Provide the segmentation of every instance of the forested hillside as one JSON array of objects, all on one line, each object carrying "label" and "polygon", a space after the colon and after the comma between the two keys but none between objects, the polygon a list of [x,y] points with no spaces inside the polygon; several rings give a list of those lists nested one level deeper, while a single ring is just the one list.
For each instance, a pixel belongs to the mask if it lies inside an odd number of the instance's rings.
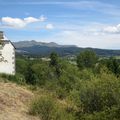
[{"label": "forested hillside", "polygon": [[55,43],[51,42],[52,43],[37,42],[33,40],[34,41],[24,41],[12,43],[14,44],[16,48],[16,52],[20,54],[26,55],[39,56],[50,56],[48,55],[52,52],[55,52],[61,56],[76,55],[80,54],[78,53],[85,50],[93,50],[97,55],[102,56],[110,57],[111,56],[120,56],[120,50],[110,50],[104,49],[88,48],[82,48],[72,45],[59,45]]},{"label": "forested hillside", "polygon": [[92,51],[86,50],[88,51],[84,51],[78,55],[76,60],[76,64],[72,64],[71,61],[65,59],[60,57],[55,53],[50,53],[50,61],[45,61],[38,58],[31,59],[26,57],[18,57],[16,61],[16,68],[17,72],[15,76],[0,75],[5,79],[23,86],[29,86],[28,88],[34,93],[36,97],[32,100],[30,105],[28,114],[34,116],[38,116],[42,120],[114,120],[119,120],[120,118],[120,63],[119,59],[112,58],[106,59],[105,58],[101,59]]}]

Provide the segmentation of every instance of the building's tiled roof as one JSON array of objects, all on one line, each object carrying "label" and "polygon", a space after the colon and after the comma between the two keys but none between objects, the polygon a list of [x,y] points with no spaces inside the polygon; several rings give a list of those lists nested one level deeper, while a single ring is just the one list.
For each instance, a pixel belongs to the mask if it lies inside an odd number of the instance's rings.
[{"label": "building's tiled roof", "polygon": [[2,31],[0,31],[0,44],[4,45],[10,42],[13,46],[15,49],[15,47],[11,41],[10,40],[6,40],[5,35],[4,37],[4,32]]},{"label": "building's tiled roof", "polygon": [[13,43],[9,40],[2,40],[1,42],[3,45],[9,43],[11,43],[14,48],[16,49]]}]

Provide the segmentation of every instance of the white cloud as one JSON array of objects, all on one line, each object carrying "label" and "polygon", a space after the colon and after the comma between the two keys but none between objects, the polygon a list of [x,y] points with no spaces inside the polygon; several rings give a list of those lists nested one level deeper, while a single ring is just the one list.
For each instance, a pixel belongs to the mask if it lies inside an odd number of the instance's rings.
[{"label": "white cloud", "polygon": [[114,34],[119,33],[120,33],[120,24],[119,24],[115,26],[108,26],[103,29],[103,32],[112,33],[116,33]]},{"label": "white cloud", "polygon": [[[112,32],[112,34],[105,31],[102,31],[106,28],[111,25],[99,23],[89,23],[89,25],[87,24],[83,26],[78,26],[74,24],[74,26],[69,24],[70,25],[64,24],[56,24],[56,28],[59,28],[59,32],[58,30],[55,34],[53,34],[44,40],[47,42],[56,42],[60,44],[64,44],[68,45],[68,44],[72,45],[76,45],[80,47],[90,47],[97,48],[112,49],[120,49],[120,34],[114,32],[114,35]],[[116,25],[117,29],[120,28],[120,25]]]},{"label": "white cloud", "polygon": [[28,24],[31,23],[38,22],[39,20],[39,19],[32,17],[26,17],[28,18],[24,18],[24,22]]},{"label": "white cloud", "polygon": [[63,31],[79,31],[83,33],[90,34],[98,35],[99,33],[99,35],[112,34],[120,34],[120,24],[116,25],[106,24],[94,22],[88,23],[90,22],[86,23],[88,22],[84,22],[80,24],[79,25],[75,23],[74,25],[72,24],[66,24],[68,23],[64,24],[66,23],[62,24],[63,23],[59,24],[56,24],[56,28],[57,28]]},{"label": "white cloud", "polygon": [[48,30],[50,30],[54,29],[54,28],[53,24],[47,24],[45,28]]},{"label": "white cloud", "polygon": [[19,18],[6,17],[2,17],[1,20],[3,26],[7,26],[13,28],[19,28],[17,29],[22,28],[23,28],[27,26],[28,24],[38,22],[44,22],[46,19],[47,18],[43,16],[39,17],[41,18],[29,17],[23,19]]},{"label": "white cloud", "polygon": [[120,24],[116,25],[105,24],[101,23],[96,23],[92,22],[94,23],[87,23],[82,25],[74,24],[75,25],[69,24],[70,25],[66,24],[58,24],[57,23],[56,28],[59,27],[61,30],[61,32],[58,31],[58,33],[50,38],[49,37],[49,41],[52,40],[50,41],[58,42],[60,44],[72,44],[76,45],[80,47],[92,47],[96,48],[113,49],[120,49]]},{"label": "white cloud", "polygon": [[7,17],[3,17],[1,20],[4,25],[11,27],[18,28],[22,28],[26,26],[26,22],[25,24],[24,20],[17,18]]},{"label": "white cloud", "polygon": [[55,35],[54,37],[48,39],[50,40],[48,41],[52,40],[50,41],[58,42],[60,44],[65,44],[76,45],[80,47],[90,47],[97,48],[112,49],[112,48],[116,49],[120,49],[120,39],[119,41],[120,37],[120,34],[114,35],[116,34],[96,34],[85,33],[81,31],[64,31],[62,32],[61,32]]}]

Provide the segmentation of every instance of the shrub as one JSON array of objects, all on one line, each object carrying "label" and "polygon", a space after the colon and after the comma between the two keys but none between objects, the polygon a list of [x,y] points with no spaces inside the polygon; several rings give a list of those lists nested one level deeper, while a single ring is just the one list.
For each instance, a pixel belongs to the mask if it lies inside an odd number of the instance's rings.
[{"label": "shrub", "polygon": [[59,106],[55,101],[53,98],[49,97],[39,97],[35,99],[34,99],[30,105],[29,113],[32,115],[36,115],[40,117],[40,119],[45,120],[74,120],[74,116],[73,118],[72,114],[67,113],[67,111],[61,107],[61,109]]},{"label": "shrub", "polygon": [[79,69],[90,68],[94,68],[95,65],[98,59],[98,58],[95,52],[91,50],[86,50],[82,52],[77,56],[77,67],[78,65]]},{"label": "shrub", "polygon": [[36,78],[36,84],[40,86],[41,85],[45,85],[46,80],[49,80],[50,76],[50,71],[47,63],[43,62],[39,63],[37,63],[32,66],[31,67],[32,70],[36,76],[37,80]]},{"label": "shrub", "polygon": [[35,99],[34,99],[31,104],[30,109],[30,114],[34,115],[38,115],[40,117],[44,120],[51,120],[52,119],[52,115],[55,113],[53,112],[55,108],[54,101],[53,102],[52,98],[43,97],[39,97]]},{"label": "shrub", "polygon": [[13,75],[1,74],[2,79],[3,78],[5,78],[12,82],[19,84],[25,84],[25,77],[21,74],[17,73],[16,75]]},{"label": "shrub", "polygon": [[105,110],[100,112],[96,112],[92,114],[86,114],[81,117],[81,120],[120,120],[120,108],[118,107],[112,107],[110,110],[109,108]]},{"label": "shrub", "polygon": [[64,89],[59,87],[59,88],[56,89],[56,94],[58,99],[62,99],[61,100],[66,98],[67,94],[65,89],[64,91]]},{"label": "shrub", "polygon": [[74,92],[72,94],[74,102],[77,106],[79,109],[80,107],[79,112],[81,112],[80,109],[84,112],[82,113],[89,113],[93,114],[95,112],[99,112],[103,111],[107,108],[112,108],[114,106],[119,106],[120,99],[119,101],[120,95],[120,85],[119,81],[114,75],[110,74],[103,73],[99,78],[95,77],[91,80],[89,81],[85,81],[81,82],[80,88]]}]

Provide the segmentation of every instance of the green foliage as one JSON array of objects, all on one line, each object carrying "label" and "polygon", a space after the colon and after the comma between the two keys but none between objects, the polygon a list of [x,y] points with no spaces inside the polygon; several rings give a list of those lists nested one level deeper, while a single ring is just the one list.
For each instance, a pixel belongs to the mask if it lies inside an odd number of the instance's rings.
[{"label": "green foliage", "polygon": [[17,75],[12,75],[2,74],[0,75],[1,77],[6,79],[12,82],[23,85],[27,83],[26,82],[24,75],[23,75],[19,73],[15,74]]},{"label": "green foliage", "polygon": [[109,108],[101,112],[96,112],[92,114],[86,114],[82,116],[81,120],[119,120],[120,118],[120,108],[115,106],[110,109]]},{"label": "green foliage", "polygon": [[35,99],[34,99],[31,104],[30,107],[29,113],[33,115],[37,115],[38,116],[43,120],[74,120],[72,116],[65,111],[64,109],[60,108],[53,98],[49,97],[39,97]]},{"label": "green foliage", "polygon": [[58,54],[54,52],[50,54],[50,60],[51,58],[50,65],[55,66],[59,65],[58,64],[59,58],[58,59]]},{"label": "green foliage", "polygon": [[51,72],[48,64],[48,63],[40,61],[42,62],[34,64],[31,66],[31,68],[35,74],[37,78],[36,84],[39,85],[45,85],[46,80],[49,80],[50,79],[52,75],[51,76],[52,72],[52,70]]},{"label": "green foliage", "polygon": [[46,98],[42,97],[44,98],[38,98],[32,101],[31,107],[30,110],[30,114],[37,115],[39,115],[40,116],[42,120],[51,120],[54,113],[54,109],[55,109],[54,103],[52,99],[53,98]]},{"label": "green foliage", "polygon": [[120,72],[120,64],[119,60],[118,60],[114,58],[110,58],[107,63],[107,65],[108,69],[114,73],[115,75],[119,76]]},{"label": "green foliage", "polygon": [[29,84],[36,85],[36,79],[37,79],[35,74],[31,67],[32,64],[29,64],[27,68],[26,74],[25,75],[26,83]]},{"label": "green foliage", "polygon": [[[64,59],[59,57],[55,52],[50,55],[51,61],[43,61],[39,59],[41,58],[36,58],[32,60],[29,58],[21,58],[17,59],[16,63],[17,69],[17,73],[15,76],[3,75],[1,76],[11,81],[20,84],[28,84],[36,91],[42,88],[43,92],[41,94],[40,92],[36,93],[42,95],[46,90],[47,92],[44,97],[35,98],[32,102],[30,106],[30,113],[33,115],[38,115],[41,119],[46,120],[109,120],[120,120],[120,114],[119,112],[120,108],[120,77],[119,79],[120,73],[120,61],[113,58],[103,59],[98,59],[97,55],[93,52],[88,50],[81,53],[77,58],[77,66]],[[52,98],[48,96],[52,94],[54,97]]]},{"label": "green foliage", "polygon": [[81,52],[77,57],[77,64],[79,68],[80,69],[89,68],[93,68],[94,67],[96,63],[98,58],[96,54],[92,51],[88,50]]},{"label": "green foliage", "polygon": [[[104,116],[110,116],[105,112],[106,113],[103,112],[107,110],[109,109],[111,110],[114,106],[117,109],[120,105],[120,83],[119,79],[116,78],[113,74],[105,73],[105,71],[104,71],[97,77],[93,77],[93,79],[91,80],[85,81],[81,81],[80,84],[76,90],[71,91],[70,95],[70,99],[73,101],[77,108],[76,115],[77,119],[90,120],[109,120],[107,119],[103,119],[102,116],[98,116],[104,114]],[[115,113],[115,117],[116,117],[120,114],[116,115]],[[112,113],[111,111],[111,115],[113,115]]]},{"label": "green foliage", "polygon": [[17,58],[16,61],[16,71],[17,73],[21,73],[21,74],[25,75],[27,70],[28,64],[29,62],[25,59],[21,58]]},{"label": "green foliage", "polygon": [[50,60],[51,58],[50,62],[50,66],[55,68],[55,72],[58,78],[59,76],[60,78],[61,72],[61,68],[60,61],[59,57],[57,53],[54,52],[50,54]]}]

